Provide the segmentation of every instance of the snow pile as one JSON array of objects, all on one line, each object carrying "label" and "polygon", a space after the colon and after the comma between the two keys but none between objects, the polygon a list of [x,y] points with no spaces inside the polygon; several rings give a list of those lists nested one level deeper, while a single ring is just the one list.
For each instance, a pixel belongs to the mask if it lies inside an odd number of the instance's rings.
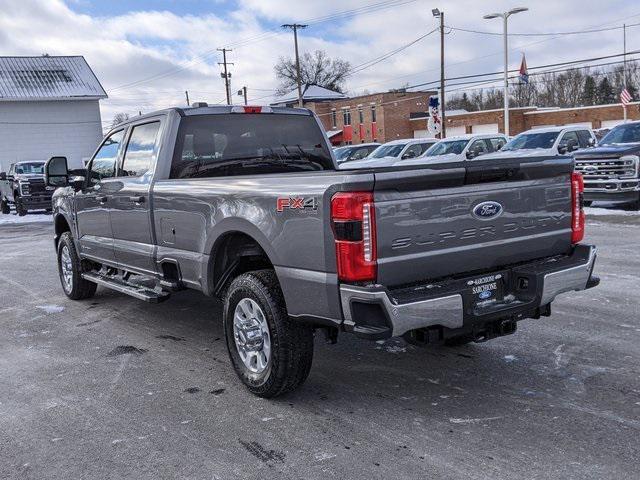
[{"label": "snow pile", "polygon": [[52,214],[36,213],[29,213],[22,217],[12,213],[7,215],[5,214],[0,214],[0,226],[3,225],[28,224],[33,223],[52,223]]},{"label": "snow pile", "polygon": [[592,207],[588,207],[584,209],[587,218],[597,216],[636,216],[640,217],[640,211],[629,210],[625,210],[619,207],[617,208],[606,208]]}]

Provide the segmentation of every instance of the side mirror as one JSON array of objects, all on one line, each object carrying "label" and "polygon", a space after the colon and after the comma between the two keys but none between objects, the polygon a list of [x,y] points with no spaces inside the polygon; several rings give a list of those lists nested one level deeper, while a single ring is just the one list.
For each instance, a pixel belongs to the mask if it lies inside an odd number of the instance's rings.
[{"label": "side mirror", "polygon": [[567,144],[559,144],[557,148],[559,154],[563,155],[567,153],[568,152],[568,148]]},{"label": "side mirror", "polygon": [[476,152],[472,150],[468,150],[466,153],[466,158],[468,159],[472,159],[476,157]]},{"label": "side mirror", "polygon": [[6,172],[0,172],[0,181],[6,181],[7,177],[7,176]]},{"label": "side mirror", "polygon": [[45,183],[47,186],[60,187],[69,186],[69,174],[67,162],[67,157],[58,156],[56,157],[51,157],[45,165]]},{"label": "side mirror", "polygon": [[596,139],[592,138],[589,138],[588,143],[589,147],[593,147],[595,146],[597,142]]},{"label": "side mirror", "polygon": [[400,157],[403,159],[405,159],[414,158],[416,155],[414,151],[407,151]]}]

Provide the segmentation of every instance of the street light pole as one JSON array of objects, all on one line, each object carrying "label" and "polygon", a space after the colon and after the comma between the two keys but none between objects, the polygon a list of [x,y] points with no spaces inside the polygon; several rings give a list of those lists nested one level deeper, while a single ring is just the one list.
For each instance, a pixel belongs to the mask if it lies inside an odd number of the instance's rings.
[{"label": "street light pole", "polygon": [[504,133],[508,138],[509,134],[509,100],[508,77],[508,19],[511,15],[522,12],[527,11],[528,7],[517,7],[503,13],[494,13],[486,15],[482,18],[486,19],[503,18],[503,34],[504,56],[504,83],[503,87],[504,107]]}]

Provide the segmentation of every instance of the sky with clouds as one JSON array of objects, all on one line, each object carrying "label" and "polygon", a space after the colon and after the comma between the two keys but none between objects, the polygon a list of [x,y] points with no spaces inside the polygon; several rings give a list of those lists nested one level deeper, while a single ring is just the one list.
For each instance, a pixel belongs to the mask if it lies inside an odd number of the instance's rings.
[{"label": "sky with clouds", "polygon": [[[319,49],[358,65],[405,45],[437,27],[431,8],[445,10],[446,26],[499,33],[502,27],[499,20],[482,20],[484,14],[526,5],[531,10],[511,17],[508,25],[511,33],[542,33],[604,28],[640,23],[640,3],[633,0],[565,0],[558,2],[535,0],[512,1],[490,0],[394,0],[169,0],[0,0],[0,55],[84,55],[107,91],[109,99],[102,102],[102,119],[108,123],[117,111],[132,114],[185,103],[184,90],[189,91],[191,101],[223,102],[225,95],[217,48],[228,47],[234,49],[230,54],[233,93],[246,84],[252,103],[268,103],[278,83],[272,69],[280,56],[291,56],[293,52],[293,35],[279,27],[282,23],[297,22],[310,24],[300,35],[300,51],[305,52]],[[351,76],[346,86],[350,94],[372,92],[437,80],[439,76],[439,38],[437,32],[397,54]],[[622,53],[622,29],[588,34],[540,37],[516,36],[510,38],[511,68],[518,67],[521,52],[526,52],[528,67],[572,60]],[[448,77],[498,71],[502,68],[502,36],[448,30],[446,37],[446,72]],[[627,51],[640,49],[640,28],[638,24],[627,29]]]}]

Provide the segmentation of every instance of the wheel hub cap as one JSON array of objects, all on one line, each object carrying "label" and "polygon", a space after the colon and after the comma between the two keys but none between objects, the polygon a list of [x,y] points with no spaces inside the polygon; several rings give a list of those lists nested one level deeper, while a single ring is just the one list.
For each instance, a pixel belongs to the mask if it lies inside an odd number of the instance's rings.
[{"label": "wheel hub cap", "polygon": [[72,287],[73,275],[73,270],[72,263],[68,247],[66,245],[62,247],[61,258],[61,267],[63,280],[65,288],[69,291]]},{"label": "wheel hub cap", "polygon": [[253,373],[261,373],[268,367],[270,360],[270,333],[266,318],[262,310],[254,300],[247,298],[243,298],[237,305],[234,314],[233,328],[234,332],[234,339],[237,351],[245,366]]}]

